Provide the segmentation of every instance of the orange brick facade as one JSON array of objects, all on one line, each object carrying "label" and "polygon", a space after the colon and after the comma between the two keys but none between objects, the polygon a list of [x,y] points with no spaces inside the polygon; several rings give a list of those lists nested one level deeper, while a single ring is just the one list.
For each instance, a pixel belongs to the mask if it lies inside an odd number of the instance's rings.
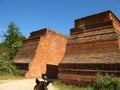
[{"label": "orange brick facade", "polygon": [[32,32],[30,36],[27,40],[23,41],[23,44],[21,48],[17,54],[15,60],[16,65],[18,63],[24,63],[28,64],[28,70],[26,74],[25,72],[25,77],[41,77],[41,75],[46,73],[47,71],[46,72],[47,65],[58,65],[59,63],[62,59],[65,53],[67,40],[67,37],[61,34],[51,30],[47,28],[45,29],[34,32]]}]

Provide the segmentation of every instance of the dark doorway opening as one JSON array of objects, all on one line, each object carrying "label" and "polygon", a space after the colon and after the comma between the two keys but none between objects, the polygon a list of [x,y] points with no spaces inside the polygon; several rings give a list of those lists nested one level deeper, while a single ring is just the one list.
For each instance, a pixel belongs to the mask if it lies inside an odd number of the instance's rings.
[{"label": "dark doorway opening", "polygon": [[46,73],[44,74],[42,74],[42,78],[44,78],[44,76],[47,76],[47,79],[57,79],[58,71],[58,65],[54,65],[48,64],[46,66]]}]

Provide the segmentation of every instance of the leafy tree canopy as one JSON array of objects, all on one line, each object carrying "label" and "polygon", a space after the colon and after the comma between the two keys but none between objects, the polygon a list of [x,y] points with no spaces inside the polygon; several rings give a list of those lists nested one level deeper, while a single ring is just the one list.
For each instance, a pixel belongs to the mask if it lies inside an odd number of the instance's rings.
[{"label": "leafy tree canopy", "polygon": [[[4,35],[5,39],[4,42],[7,47],[12,49],[14,44],[16,44],[14,43],[20,44],[21,41],[23,37],[22,33],[20,32],[18,27],[12,22],[8,25],[8,30],[7,31]],[[18,42],[20,43],[17,43]],[[18,44],[18,46],[19,46],[19,45]]]},{"label": "leafy tree canopy", "polygon": [[6,33],[4,33],[4,38],[5,38],[3,42],[5,47],[7,51],[9,56],[13,59],[16,53],[22,44],[22,38],[24,38],[24,37],[17,26],[12,22],[8,25],[8,29]]}]

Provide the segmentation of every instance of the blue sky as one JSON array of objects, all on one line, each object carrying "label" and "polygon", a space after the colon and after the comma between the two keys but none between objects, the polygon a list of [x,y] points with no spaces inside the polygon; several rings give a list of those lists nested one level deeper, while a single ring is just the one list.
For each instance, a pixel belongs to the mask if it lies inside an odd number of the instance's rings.
[{"label": "blue sky", "polygon": [[[0,0],[0,36],[2,35],[6,32],[8,24],[11,22],[14,22],[20,29],[24,36],[28,37],[30,34],[30,32],[38,30],[43,28],[48,27],[56,31],[57,32],[68,35],[70,32],[70,28],[73,28],[74,26],[74,20],[80,18],[87,16],[104,11],[108,10],[112,10],[112,11],[120,20],[120,0]],[[0,43],[3,39],[0,37],[0,38]]]}]

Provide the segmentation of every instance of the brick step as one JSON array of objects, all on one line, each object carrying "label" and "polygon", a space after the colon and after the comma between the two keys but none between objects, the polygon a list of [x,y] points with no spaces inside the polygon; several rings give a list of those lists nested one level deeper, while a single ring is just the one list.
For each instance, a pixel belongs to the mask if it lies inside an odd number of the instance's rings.
[{"label": "brick step", "polygon": [[69,85],[69,84],[73,85],[82,86],[88,86],[92,84],[93,84],[93,83],[96,78],[96,76],[82,75],[68,74],[58,74],[58,79],[62,82]]},{"label": "brick step", "polygon": [[119,76],[120,75],[120,71],[115,70],[117,71],[113,70],[96,70],[82,69],[61,69],[60,67],[59,72],[59,73],[70,74],[83,75],[88,75],[93,76],[94,74],[94,76],[98,73],[106,74],[104,73],[112,74],[116,74],[114,75]]},{"label": "brick step", "polygon": [[59,63],[59,68],[70,69],[84,69],[97,70],[115,70],[120,71],[120,63],[61,63],[60,65]]}]

